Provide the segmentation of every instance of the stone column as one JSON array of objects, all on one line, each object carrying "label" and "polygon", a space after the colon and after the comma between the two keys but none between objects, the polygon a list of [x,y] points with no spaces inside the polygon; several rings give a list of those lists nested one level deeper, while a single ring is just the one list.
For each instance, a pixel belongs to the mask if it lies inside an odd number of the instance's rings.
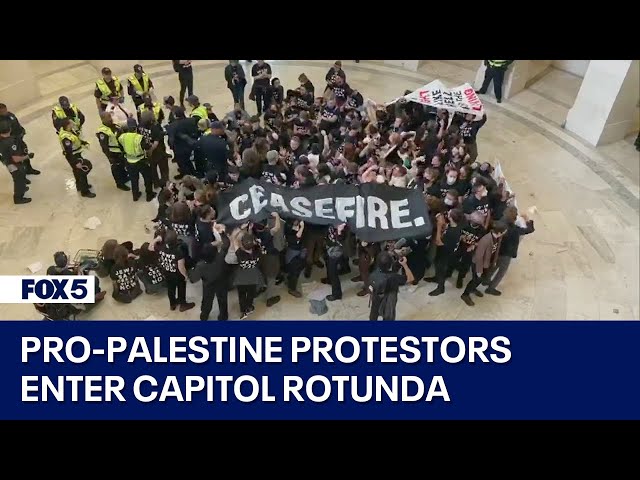
[{"label": "stone column", "polygon": [[3,60],[0,64],[0,102],[5,103],[10,110],[15,110],[22,106],[39,98],[40,92],[36,75],[31,66],[29,60]]},{"label": "stone column", "polygon": [[592,145],[597,146],[621,140],[628,134],[637,132],[639,123],[639,60],[592,60],[589,64],[584,79],[573,106],[569,111],[565,125],[566,129],[578,135]]}]

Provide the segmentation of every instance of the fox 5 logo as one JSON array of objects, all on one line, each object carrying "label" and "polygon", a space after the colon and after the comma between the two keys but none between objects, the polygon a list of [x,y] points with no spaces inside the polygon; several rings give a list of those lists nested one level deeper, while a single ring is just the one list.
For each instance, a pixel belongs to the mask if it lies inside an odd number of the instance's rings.
[{"label": "fox 5 logo", "polygon": [[95,302],[95,277],[91,275],[77,276],[73,275],[65,276],[55,276],[6,276],[0,277],[0,303],[73,303],[78,304]]}]

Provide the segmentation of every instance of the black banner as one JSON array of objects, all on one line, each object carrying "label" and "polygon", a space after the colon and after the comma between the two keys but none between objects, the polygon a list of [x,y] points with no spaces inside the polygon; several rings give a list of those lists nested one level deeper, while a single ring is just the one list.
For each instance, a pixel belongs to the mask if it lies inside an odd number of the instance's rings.
[{"label": "black banner", "polygon": [[262,180],[248,179],[219,195],[218,207],[218,222],[227,225],[235,225],[250,221],[257,222],[265,220],[275,210],[284,218],[297,218],[306,222],[324,225],[346,223],[353,232],[364,241],[375,242],[402,238],[423,237],[431,234],[432,227],[423,195],[418,190],[393,187],[381,184],[366,183],[358,186],[343,184],[322,185],[297,189],[281,187]]}]

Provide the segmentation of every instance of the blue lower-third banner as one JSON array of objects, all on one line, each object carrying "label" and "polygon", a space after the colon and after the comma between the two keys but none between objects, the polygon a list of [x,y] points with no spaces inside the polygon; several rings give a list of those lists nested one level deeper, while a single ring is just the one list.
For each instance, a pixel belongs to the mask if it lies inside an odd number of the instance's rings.
[{"label": "blue lower-third banner", "polygon": [[640,419],[640,322],[527,322],[507,321],[485,322],[304,322],[3,322],[0,338],[0,419],[461,419],[465,420],[592,419]]}]

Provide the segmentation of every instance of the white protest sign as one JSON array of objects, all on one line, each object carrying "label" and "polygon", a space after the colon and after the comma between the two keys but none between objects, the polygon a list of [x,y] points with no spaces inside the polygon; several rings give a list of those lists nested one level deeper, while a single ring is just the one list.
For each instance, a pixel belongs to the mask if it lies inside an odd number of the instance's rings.
[{"label": "white protest sign", "polygon": [[[465,114],[470,113],[479,118],[484,114],[484,108],[482,103],[472,86],[467,83],[453,88],[448,88],[439,80],[435,80],[401,98],[418,103],[436,108],[448,110],[454,112],[459,112]],[[394,103],[400,99],[396,99],[389,103]]]}]

